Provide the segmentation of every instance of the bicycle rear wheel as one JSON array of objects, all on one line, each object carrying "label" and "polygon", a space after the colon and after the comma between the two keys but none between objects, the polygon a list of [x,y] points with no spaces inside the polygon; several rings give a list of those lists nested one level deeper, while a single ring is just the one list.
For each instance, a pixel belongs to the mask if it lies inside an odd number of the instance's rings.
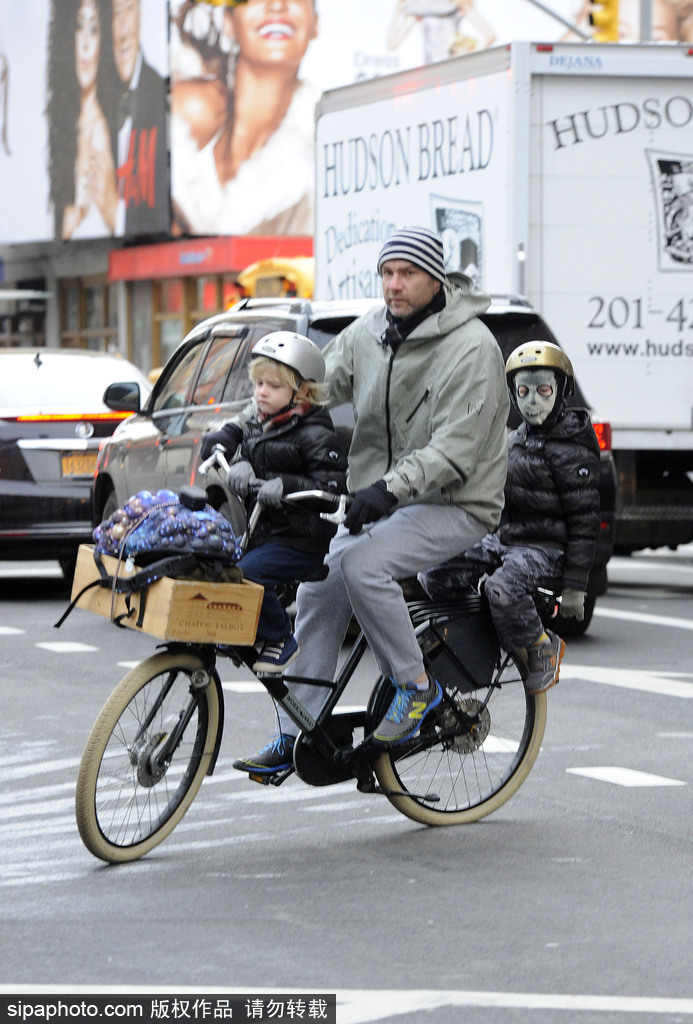
[{"label": "bicycle rear wheel", "polygon": [[76,793],[76,816],[79,833],[87,849],[98,858],[111,863],[129,862],[143,856],[170,834],[183,817],[199,789],[214,753],[220,718],[220,700],[214,680],[202,688],[193,685],[192,674],[204,668],[200,657],[189,652],[164,653],[149,657],[124,677],[104,705],[87,741],[79,770]]},{"label": "bicycle rear wheel", "polygon": [[[546,724],[546,694],[527,695],[518,668],[509,656],[504,655],[490,687],[461,693],[446,685],[446,702],[431,725],[423,724],[421,745],[408,746],[398,754],[397,746],[382,754],[374,764],[374,771],[380,785],[398,811],[415,821],[432,826],[463,824],[475,821],[495,811],[515,793],[526,778],[539,752]],[[383,681],[373,704],[373,727],[386,710],[392,693],[390,681]],[[443,734],[454,729],[457,719],[452,705],[475,722],[468,732],[445,738]],[[438,796],[435,802],[425,798]]]}]

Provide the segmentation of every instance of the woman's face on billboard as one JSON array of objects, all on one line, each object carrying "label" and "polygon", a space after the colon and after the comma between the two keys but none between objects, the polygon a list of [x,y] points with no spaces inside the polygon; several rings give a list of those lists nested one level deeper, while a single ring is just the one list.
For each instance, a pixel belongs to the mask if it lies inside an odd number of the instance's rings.
[{"label": "woman's face on billboard", "polygon": [[285,63],[297,69],[311,41],[317,34],[317,15],[313,0],[248,0],[248,2],[235,7],[230,13],[232,31],[244,60],[260,63]]},{"label": "woman's face on billboard", "polygon": [[100,51],[100,22],[95,0],[82,0],[78,13],[75,36],[75,68],[77,80],[81,90],[84,91],[92,87],[96,80]]}]

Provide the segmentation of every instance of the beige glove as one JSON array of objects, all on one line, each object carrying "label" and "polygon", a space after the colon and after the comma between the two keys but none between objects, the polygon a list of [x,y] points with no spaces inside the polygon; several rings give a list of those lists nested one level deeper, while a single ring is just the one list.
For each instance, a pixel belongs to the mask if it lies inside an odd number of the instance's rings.
[{"label": "beige glove", "polygon": [[571,618],[575,618],[579,621],[584,621],[584,609],[585,593],[582,591],[568,588],[563,591],[559,609],[561,617]]}]

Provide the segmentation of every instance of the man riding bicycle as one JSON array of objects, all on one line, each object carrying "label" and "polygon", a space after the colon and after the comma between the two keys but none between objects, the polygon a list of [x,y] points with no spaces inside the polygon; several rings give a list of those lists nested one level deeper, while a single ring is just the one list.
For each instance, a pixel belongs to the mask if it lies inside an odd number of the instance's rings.
[{"label": "man riding bicycle", "polygon": [[[490,299],[462,274],[445,275],[441,238],[428,229],[413,227],[395,232],[383,245],[376,267],[382,279],[384,304],[350,324],[324,349],[330,406],[353,401],[355,425],[350,449],[348,487],[354,498],[346,519],[331,542],[326,561],[329,571],[325,581],[300,584],[297,597],[296,637],[301,652],[292,666],[292,675],[332,681],[353,610],[384,676],[392,678],[396,690],[391,706],[373,734],[377,742],[390,746],[416,735],[424,718],[442,700],[439,683],[427,675],[399,581],[440,563],[479,540],[500,521],[507,461],[507,422],[509,401],[501,352],[491,332],[477,317],[490,306]],[[279,733],[256,755],[235,761],[233,767],[256,774],[277,772],[291,766],[296,725],[279,709]],[[290,683],[293,693],[315,717],[326,699],[325,687]]]}]

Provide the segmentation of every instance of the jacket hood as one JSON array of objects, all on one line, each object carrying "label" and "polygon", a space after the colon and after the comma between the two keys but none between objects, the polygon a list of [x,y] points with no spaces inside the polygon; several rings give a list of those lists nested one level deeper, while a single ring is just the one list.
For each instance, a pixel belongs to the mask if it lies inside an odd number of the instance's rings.
[{"label": "jacket hood", "polygon": [[[443,284],[446,301],[445,306],[440,312],[430,315],[407,336],[407,344],[417,340],[427,340],[448,334],[456,328],[473,319],[488,309],[491,303],[490,296],[484,292],[465,275],[460,273],[450,273]],[[379,342],[388,325],[386,317],[386,306],[382,305],[364,316],[361,320]]]}]

